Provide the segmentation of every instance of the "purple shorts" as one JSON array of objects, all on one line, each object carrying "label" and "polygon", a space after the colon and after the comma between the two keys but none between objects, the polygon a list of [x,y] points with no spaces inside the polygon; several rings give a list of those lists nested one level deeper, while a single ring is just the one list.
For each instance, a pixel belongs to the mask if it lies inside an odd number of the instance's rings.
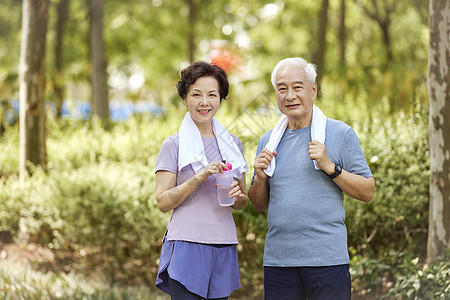
[{"label": "purple shorts", "polygon": [[167,280],[168,277],[177,281],[186,287],[189,291],[198,295],[206,299],[228,297],[232,291],[240,288],[238,258],[236,245],[219,246],[181,241],[167,241],[164,239],[162,246],[158,273],[156,283],[157,287],[170,295],[169,286]]}]

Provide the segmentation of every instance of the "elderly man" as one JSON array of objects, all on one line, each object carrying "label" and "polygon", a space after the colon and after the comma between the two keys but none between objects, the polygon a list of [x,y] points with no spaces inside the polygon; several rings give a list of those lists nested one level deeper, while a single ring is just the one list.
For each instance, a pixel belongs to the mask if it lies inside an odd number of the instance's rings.
[{"label": "elderly man", "polygon": [[373,197],[375,181],[363,155],[357,136],[350,126],[340,121],[326,118],[320,109],[313,104],[317,94],[316,73],[315,66],[300,58],[287,58],[278,63],[272,73],[272,83],[275,89],[278,107],[283,116],[274,128],[264,134],[258,142],[257,153],[254,163],[254,174],[248,197],[256,209],[262,212],[267,209],[268,232],[266,236],[264,258],[264,283],[266,300],[322,299],[351,299],[351,280],[349,272],[349,260],[343,200],[343,192],[360,201],[369,202]]}]

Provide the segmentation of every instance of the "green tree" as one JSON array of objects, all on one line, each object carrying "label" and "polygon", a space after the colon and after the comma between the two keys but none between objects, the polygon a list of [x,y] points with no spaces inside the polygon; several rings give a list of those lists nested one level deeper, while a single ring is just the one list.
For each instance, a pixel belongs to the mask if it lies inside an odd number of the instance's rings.
[{"label": "green tree", "polygon": [[45,59],[46,39],[48,16],[49,0],[23,0],[22,31],[22,37],[20,57],[20,162],[20,174],[23,179],[28,171],[28,162],[45,167],[46,163],[45,126],[46,128],[44,104],[45,82]]},{"label": "green tree", "polygon": [[92,110],[93,114],[103,120],[107,120],[109,117],[109,108],[107,84],[107,62],[105,57],[104,44],[103,24],[104,6],[106,0],[89,0],[90,22],[90,43],[91,63],[92,67],[91,74],[92,100]]},{"label": "green tree", "polygon": [[449,67],[450,47],[449,35],[450,31],[450,6],[447,0],[431,0],[429,8],[430,39],[429,48],[428,81],[430,100],[429,137],[431,162],[430,169],[430,192],[429,225],[427,255],[430,263],[435,261],[437,257],[445,254],[445,250],[450,248],[450,159],[449,155],[450,149],[450,71]]},{"label": "green tree", "polygon": [[21,32],[21,25],[22,1],[10,0],[3,0],[0,5],[0,75],[0,100],[7,100],[18,97],[18,70],[17,66],[19,60]]},{"label": "green tree", "polygon": [[65,91],[64,86],[65,85],[63,77],[63,53],[64,45],[63,41],[65,30],[67,23],[67,19],[69,11],[70,4],[70,0],[59,0],[57,7],[57,20],[55,24],[55,28],[56,36],[54,44],[54,56],[55,64],[52,78],[55,98],[56,106],[56,113],[57,117],[61,117],[61,112],[62,106],[64,99],[64,95]]},{"label": "green tree", "polygon": [[313,55],[312,62],[316,63],[319,71],[317,75],[317,79],[316,79],[318,86],[318,97],[321,97],[321,85],[323,74],[323,70],[325,70],[325,55],[327,44],[326,36],[327,30],[328,18],[328,14],[329,0],[322,0],[322,4],[318,20],[319,20],[318,41],[318,46],[315,50]]}]

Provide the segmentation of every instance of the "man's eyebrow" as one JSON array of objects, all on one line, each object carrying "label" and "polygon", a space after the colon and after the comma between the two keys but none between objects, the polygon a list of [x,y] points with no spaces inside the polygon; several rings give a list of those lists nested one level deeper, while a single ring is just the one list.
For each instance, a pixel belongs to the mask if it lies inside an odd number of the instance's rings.
[{"label": "man's eyebrow", "polygon": [[[303,81],[299,80],[300,81],[295,81],[294,84],[299,84],[303,85],[305,83]],[[287,85],[287,84],[283,82],[279,82],[278,84],[277,82],[277,86],[286,85]]]}]

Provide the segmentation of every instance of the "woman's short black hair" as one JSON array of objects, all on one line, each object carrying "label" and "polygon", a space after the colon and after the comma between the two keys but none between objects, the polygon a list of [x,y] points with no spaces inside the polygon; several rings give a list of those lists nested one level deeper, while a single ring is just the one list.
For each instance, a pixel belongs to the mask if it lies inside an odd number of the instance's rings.
[{"label": "woman's short black hair", "polygon": [[178,93],[181,98],[185,99],[190,86],[195,83],[196,80],[201,77],[212,77],[216,79],[218,83],[219,87],[220,101],[228,96],[229,90],[229,85],[226,72],[221,68],[219,66],[202,61],[198,61],[182,70],[181,69],[180,75],[181,73],[180,79],[177,84]]}]

